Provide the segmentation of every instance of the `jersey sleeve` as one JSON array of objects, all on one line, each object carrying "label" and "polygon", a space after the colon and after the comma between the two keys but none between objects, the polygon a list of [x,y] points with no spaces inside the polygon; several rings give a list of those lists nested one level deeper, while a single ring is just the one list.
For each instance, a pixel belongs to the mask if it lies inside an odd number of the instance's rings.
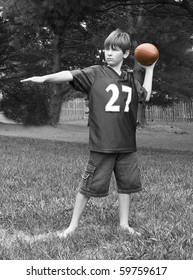
[{"label": "jersey sleeve", "polygon": [[142,86],[141,85],[138,80],[135,79],[135,85],[137,90],[138,96],[138,102],[140,103],[144,103],[146,99],[147,95],[147,93],[146,89]]},{"label": "jersey sleeve", "polygon": [[95,78],[95,72],[93,67],[88,67],[81,70],[74,70],[70,71],[73,77],[73,81],[69,83],[75,90],[83,92],[87,94],[89,94],[89,92],[94,82]]}]

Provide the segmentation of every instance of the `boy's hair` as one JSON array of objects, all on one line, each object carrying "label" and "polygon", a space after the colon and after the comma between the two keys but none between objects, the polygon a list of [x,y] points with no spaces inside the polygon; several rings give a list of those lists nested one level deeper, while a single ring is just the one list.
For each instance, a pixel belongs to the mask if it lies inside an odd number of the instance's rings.
[{"label": "boy's hair", "polygon": [[118,46],[125,54],[125,51],[130,49],[131,45],[131,42],[129,34],[120,30],[121,29],[117,29],[111,33],[110,34],[106,39],[104,43],[104,48],[106,49],[110,47],[111,46]]}]

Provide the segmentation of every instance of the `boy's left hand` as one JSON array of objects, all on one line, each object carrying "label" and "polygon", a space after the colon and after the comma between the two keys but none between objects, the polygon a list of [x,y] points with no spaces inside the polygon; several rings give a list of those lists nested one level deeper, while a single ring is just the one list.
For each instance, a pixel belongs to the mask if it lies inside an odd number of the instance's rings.
[{"label": "boy's left hand", "polygon": [[159,59],[159,57],[153,64],[149,65],[143,65],[138,62],[138,63],[142,68],[147,69],[153,68],[152,69],[156,66],[155,65]]}]

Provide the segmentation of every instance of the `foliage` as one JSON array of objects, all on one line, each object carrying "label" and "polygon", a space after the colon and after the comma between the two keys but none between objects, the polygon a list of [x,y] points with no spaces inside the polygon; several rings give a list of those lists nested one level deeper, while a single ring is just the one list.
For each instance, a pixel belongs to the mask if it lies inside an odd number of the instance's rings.
[{"label": "foliage", "polygon": [[6,116],[18,122],[21,122],[26,125],[34,124],[33,125],[47,124],[49,120],[49,95],[43,93],[42,87],[34,87],[28,85],[24,86],[19,81],[26,76],[28,77],[33,73],[40,75],[43,71],[44,68],[49,67],[49,60],[46,59],[48,56],[50,49],[48,40],[44,40],[43,37],[48,31],[41,29],[38,33],[34,26],[24,26],[20,25],[15,22],[15,15],[10,9],[10,17],[7,19],[2,18],[0,22],[0,36],[2,40],[0,55],[1,66],[0,71],[1,71],[0,88],[3,93],[3,100],[1,106],[3,109]]},{"label": "foliage", "polygon": [[[157,92],[158,96],[162,97],[160,100],[166,101],[165,97],[169,95],[168,104],[173,100],[193,98],[193,95],[191,89],[193,85],[192,82],[192,75],[191,66],[193,62],[193,52],[191,51],[192,45],[192,29],[193,17],[185,10],[178,6],[166,5],[147,5],[140,8],[140,14],[136,9],[130,8],[134,23],[134,28],[131,30],[133,37],[137,39],[138,43],[149,42],[157,46],[160,53],[160,57],[154,71],[153,90]],[[157,99],[153,98],[152,102]]]},{"label": "foliage", "polygon": [[3,89],[3,99],[1,102],[1,106],[3,110],[5,115],[9,118],[22,123],[25,125],[46,125],[49,121],[49,106],[48,99],[49,95],[43,91],[40,87],[36,87],[29,85],[25,85],[25,86],[18,82],[13,82],[6,85]]},{"label": "foliage", "polygon": [[169,98],[166,94],[166,96],[159,92],[157,93],[152,96],[151,97],[150,101],[148,102],[148,106],[155,105],[163,107],[171,106],[175,101],[175,99]]},{"label": "foliage", "polygon": [[[1,88],[5,86],[10,79],[18,79],[36,75],[40,75],[65,69],[83,68],[93,64],[101,63],[99,55],[99,50],[103,49],[103,42],[105,37],[113,30],[118,27],[130,33],[133,43],[130,56],[125,63],[130,67],[134,67],[134,59],[133,55],[136,45],[147,41],[156,45],[160,52],[160,58],[155,68],[154,74],[153,89],[161,98],[152,99],[152,103],[157,100],[164,101],[178,99],[192,99],[192,75],[191,66],[193,61],[192,42],[192,25],[193,15],[183,8],[185,7],[191,11],[192,6],[190,1],[155,1],[149,1],[145,0],[141,1],[129,1],[81,0],[77,6],[77,1],[63,1],[59,0],[55,1],[47,0],[42,1],[32,0],[18,0],[20,1],[11,0],[7,1],[0,1],[4,6],[4,13],[5,21],[1,22],[0,35],[2,38],[2,48],[3,52],[0,52],[1,70],[3,74],[0,81]],[[58,103],[55,99],[57,95],[53,93],[50,105]],[[61,111],[58,105],[58,113]],[[62,94],[59,92],[58,97]],[[164,97],[169,96],[169,99]]]}]

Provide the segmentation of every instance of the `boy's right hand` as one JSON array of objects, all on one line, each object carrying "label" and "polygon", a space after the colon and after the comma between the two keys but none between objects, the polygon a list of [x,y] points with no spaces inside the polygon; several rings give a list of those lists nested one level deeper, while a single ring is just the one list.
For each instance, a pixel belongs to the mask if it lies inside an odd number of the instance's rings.
[{"label": "boy's right hand", "polygon": [[25,82],[42,83],[46,82],[45,81],[45,80],[44,76],[35,76],[33,77],[21,80],[22,83]]}]

